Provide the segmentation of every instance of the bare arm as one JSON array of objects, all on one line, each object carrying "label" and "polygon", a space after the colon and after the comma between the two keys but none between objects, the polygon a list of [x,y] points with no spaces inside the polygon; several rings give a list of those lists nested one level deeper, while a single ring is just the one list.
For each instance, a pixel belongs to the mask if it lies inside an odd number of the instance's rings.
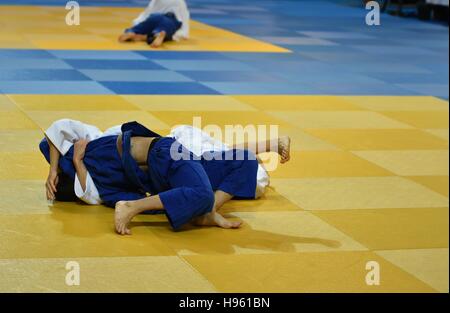
[{"label": "bare arm", "polygon": [[46,190],[47,200],[54,200],[55,198],[55,194],[57,191],[56,187],[58,183],[58,166],[59,162],[60,154],[59,152],[51,141],[47,138],[48,143],[50,148],[50,165],[49,174],[46,183]]},{"label": "bare arm", "polygon": [[77,176],[83,191],[86,191],[86,184],[88,173],[83,161],[87,144],[88,144],[88,140],[78,140],[74,145],[74,150],[73,161]]}]

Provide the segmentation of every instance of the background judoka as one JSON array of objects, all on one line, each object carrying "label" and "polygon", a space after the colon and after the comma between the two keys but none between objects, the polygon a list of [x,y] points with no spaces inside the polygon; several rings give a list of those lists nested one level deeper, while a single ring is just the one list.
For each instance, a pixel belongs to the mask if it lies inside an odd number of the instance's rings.
[{"label": "background judoka", "polygon": [[189,38],[189,30],[190,14],[185,0],[151,0],[149,4],[146,8],[133,22],[133,26],[127,29],[119,37],[119,42],[138,41],[145,41],[154,48],[160,47],[164,42],[173,40],[178,41]]}]

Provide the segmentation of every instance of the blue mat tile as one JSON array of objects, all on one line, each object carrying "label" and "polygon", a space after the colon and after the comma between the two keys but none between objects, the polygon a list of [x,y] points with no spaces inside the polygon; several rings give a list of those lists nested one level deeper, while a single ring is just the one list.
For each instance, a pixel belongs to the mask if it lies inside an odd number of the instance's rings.
[{"label": "blue mat tile", "polygon": [[159,82],[150,83],[140,82],[101,82],[105,87],[113,91],[118,94],[150,94],[173,95],[184,95],[182,94],[191,95],[202,94],[206,95],[211,94],[218,94],[220,93],[203,85],[198,83],[184,82],[169,83]]},{"label": "blue mat tile", "polygon": [[169,51],[140,51],[135,53],[137,53],[151,60],[229,60],[226,56],[220,53],[216,52],[191,52]]},{"label": "blue mat tile", "polygon": [[161,70],[165,69],[165,68],[147,59],[141,60],[80,60],[66,60],[66,62],[72,66],[77,69],[105,69],[128,70],[141,70],[145,69],[150,70]]},{"label": "blue mat tile", "polygon": [[216,61],[206,60],[201,62],[197,61],[185,60],[154,60],[152,61],[168,69],[180,71],[196,71],[194,70],[203,71],[228,71],[226,70],[235,71],[246,71],[253,70],[253,68],[243,63],[232,61]]},{"label": "blue mat tile", "polygon": [[387,75],[384,73],[369,73],[370,76],[378,79],[390,84],[449,84],[449,79],[448,75],[440,75],[436,73],[415,75],[410,73],[390,73]]},{"label": "blue mat tile", "polygon": [[378,45],[374,46],[370,45],[371,46],[352,46],[356,49],[365,52],[373,53],[375,52],[381,55],[398,54],[404,57],[414,55],[423,55],[432,56],[436,53],[432,51],[425,48],[418,47],[404,46],[394,46]]},{"label": "blue mat tile", "polygon": [[333,42],[328,40],[317,38],[299,37],[301,36],[295,37],[278,37],[265,36],[261,37],[257,37],[260,39],[264,41],[270,42],[274,44],[278,44],[283,45],[287,44],[292,45],[307,45],[324,46],[328,46],[335,45],[337,44]]},{"label": "blue mat tile", "polygon": [[61,60],[55,59],[28,58],[15,59],[7,57],[0,57],[0,69],[60,69],[74,69],[69,64]]},{"label": "blue mat tile", "polygon": [[90,80],[88,77],[75,70],[55,70],[27,69],[10,69],[0,71],[0,81],[64,81],[77,81]]},{"label": "blue mat tile", "polygon": [[282,80],[273,76],[263,72],[243,71],[180,71],[180,73],[197,81],[204,82],[268,82],[278,82]]},{"label": "blue mat tile", "polygon": [[146,58],[138,53],[127,51],[115,51],[95,50],[91,51],[87,50],[49,50],[50,53],[57,57],[61,59],[74,59],[97,60],[145,60]]},{"label": "blue mat tile", "polygon": [[449,88],[448,84],[396,84],[401,88],[403,88],[410,91],[411,93],[415,93],[423,95],[434,95],[441,98],[448,99],[449,97]]},{"label": "blue mat tile", "polygon": [[80,70],[83,74],[89,77],[93,80],[99,81],[136,82],[188,82],[193,80],[183,75],[176,72],[164,70]]},{"label": "blue mat tile", "polygon": [[298,31],[297,33],[307,36],[316,38],[327,39],[333,39],[331,40],[338,39],[373,39],[377,37],[375,37],[368,34],[353,32],[355,33],[340,31],[342,32],[330,31]]},{"label": "blue mat tile", "polygon": [[13,49],[4,49],[0,50],[0,59],[5,58],[12,58],[16,59],[23,58],[46,59],[53,59],[56,57],[55,56],[44,50],[33,50]]},{"label": "blue mat tile", "polygon": [[74,82],[70,81],[25,81],[0,81],[0,92],[10,94],[112,94],[113,92],[96,82],[90,81],[83,82],[81,81]]},{"label": "blue mat tile", "polygon": [[314,84],[315,88],[320,91],[319,94],[330,95],[365,95],[369,96],[384,95],[398,96],[413,95],[417,95],[417,92],[408,90],[400,86],[396,86],[388,84],[382,82],[376,83],[361,83],[355,82],[351,84],[347,83],[321,84],[319,83]]},{"label": "blue mat tile", "polygon": [[295,83],[248,83],[240,82],[236,83],[222,82],[211,82],[209,83],[203,83],[207,86],[218,91],[223,94],[229,95],[252,94],[259,94],[263,95],[276,94],[321,94],[319,90],[313,86],[305,84]]}]

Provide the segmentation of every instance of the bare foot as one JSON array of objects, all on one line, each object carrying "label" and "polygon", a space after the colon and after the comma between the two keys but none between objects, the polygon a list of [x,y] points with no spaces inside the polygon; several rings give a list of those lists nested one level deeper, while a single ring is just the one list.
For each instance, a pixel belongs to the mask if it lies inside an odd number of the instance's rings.
[{"label": "bare foot", "polygon": [[146,35],[131,33],[133,32],[129,32],[127,33],[123,33],[123,34],[119,36],[119,42],[132,42],[145,41],[147,40],[147,36]]},{"label": "bare foot", "polygon": [[281,162],[282,164],[288,162],[290,159],[290,144],[291,140],[289,136],[283,136],[278,139],[278,153],[281,157]]},{"label": "bare foot", "polygon": [[227,229],[236,229],[240,227],[242,223],[243,222],[235,221],[237,222],[230,221],[225,218],[221,215],[216,212],[211,212],[197,218],[193,220],[194,224],[198,226],[216,226]]},{"label": "bare foot", "polygon": [[154,48],[159,48],[163,43],[166,36],[166,32],[164,31],[162,31],[156,35],[154,40],[151,44],[151,47]]},{"label": "bare foot", "polygon": [[133,216],[130,214],[131,208],[128,203],[127,201],[120,201],[116,203],[115,210],[115,229],[118,234],[125,235],[131,235],[131,231],[128,227],[128,225],[131,220]]},{"label": "bare foot", "polygon": [[121,42],[128,42],[133,41],[133,39],[135,35],[136,34],[132,33],[128,32],[129,33],[124,33],[119,36],[118,41]]}]

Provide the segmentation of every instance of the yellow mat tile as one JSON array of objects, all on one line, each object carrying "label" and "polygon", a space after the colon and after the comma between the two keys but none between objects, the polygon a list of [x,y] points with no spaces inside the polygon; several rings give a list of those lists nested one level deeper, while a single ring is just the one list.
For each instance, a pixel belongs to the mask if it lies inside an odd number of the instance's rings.
[{"label": "yellow mat tile", "polygon": [[[17,35],[13,33],[9,33],[4,32],[0,33],[0,40],[3,42],[15,42],[20,43],[24,41],[24,36],[17,36]],[[2,25],[1,23],[0,26]]]},{"label": "yellow mat tile", "polygon": [[376,111],[448,111],[449,107],[449,102],[432,96],[347,96],[342,99],[352,103],[363,108]]},{"label": "yellow mat tile", "polygon": [[282,95],[251,95],[249,96],[233,96],[238,100],[261,110],[274,111],[272,110],[295,111],[334,111],[343,110],[347,111],[360,110],[359,107],[347,101],[341,97],[329,96],[304,96]]},{"label": "yellow mat tile", "polygon": [[0,215],[12,214],[16,215],[23,214],[45,214],[49,212],[48,204],[45,193],[44,176],[42,180],[10,180],[0,179],[0,197],[2,200],[0,207]]},{"label": "yellow mat tile", "polygon": [[4,40],[0,40],[0,48],[3,49],[8,49],[12,47],[14,47],[14,49],[34,49],[38,48],[31,43],[32,42],[28,42],[18,39],[20,38],[14,38],[16,39]]},{"label": "yellow mat tile", "polygon": [[409,176],[408,179],[410,179],[416,182],[425,186],[430,189],[439,193],[447,197],[449,196],[449,176]]},{"label": "yellow mat tile", "polygon": [[268,113],[277,118],[283,120],[302,129],[315,129],[319,128],[340,129],[387,129],[398,128],[398,129],[411,128],[407,125],[384,116],[376,112],[356,111],[332,111],[310,112],[312,111],[302,112],[271,111]]},{"label": "yellow mat tile", "polygon": [[448,144],[449,138],[449,129],[428,129],[427,132],[433,134],[433,135],[443,139],[447,141]]},{"label": "yellow mat tile", "polygon": [[[2,41],[0,46],[10,48],[21,48],[34,46],[41,49],[112,50],[152,50],[146,43],[119,44],[116,37],[125,29],[131,25],[132,20],[142,12],[142,8],[126,8],[110,7],[86,12],[84,7],[81,26],[76,27],[68,26],[63,22],[67,12],[64,7],[30,6],[23,6],[11,10],[11,6],[0,6],[2,24],[4,29],[17,34],[17,38],[6,42]],[[162,50],[197,51],[263,52],[282,53],[291,52],[284,48],[222,29],[191,20],[191,32],[189,40],[178,43],[167,43]],[[101,32],[107,36],[97,36],[93,33],[89,34],[89,30],[96,29],[110,29],[110,34]]]},{"label": "yellow mat tile", "polygon": [[42,130],[0,130],[0,152],[36,152],[38,148],[38,145],[44,136]]},{"label": "yellow mat tile", "polygon": [[255,111],[256,109],[249,105],[234,99],[234,98],[228,96],[214,95],[184,95],[180,96],[176,95],[153,96],[143,95],[123,95],[122,98],[129,102],[134,104],[142,109],[147,110],[151,112],[156,111],[193,111],[197,112],[210,111]]},{"label": "yellow mat tile", "polygon": [[32,129],[38,129],[38,126],[26,115],[18,109],[13,109],[9,110],[2,110],[0,116],[0,130],[8,130],[27,129],[31,130]]},{"label": "yellow mat tile", "polygon": [[266,188],[265,192],[260,199],[256,200],[234,200],[226,203],[220,211],[228,213],[237,212],[253,212],[276,211],[295,211],[300,210],[300,208],[282,196],[269,186]]},{"label": "yellow mat tile", "polygon": [[[32,42],[49,41],[63,41],[61,42],[67,41],[67,35],[60,34],[56,35],[50,34],[41,34],[32,32],[23,36]],[[89,34],[75,33],[77,34],[70,34],[70,41],[76,42],[80,41],[87,42],[106,42],[107,39],[97,35]]]},{"label": "yellow mat tile", "polygon": [[440,128],[449,128],[449,116],[448,112],[432,111],[409,111],[405,112],[398,111],[394,112],[383,112],[384,115],[388,117],[421,129]]},{"label": "yellow mat tile", "polygon": [[405,178],[397,177],[348,177],[346,178],[314,178],[292,179],[272,179],[271,182],[276,191],[303,209],[308,210],[331,210],[354,209],[395,208],[440,207],[447,207],[449,199],[425,187]]},{"label": "yellow mat tile", "polygon": [[[140,227],[133,227],[133,236],[120,236],[115,233],[113,224],[114,218],[112,209],[100,206],[96,207],[71,203],[57,203],[53,206],[48,207],[48,214],[19,214],[15,215],[7,214],[0,214],[2,244],[0,248],[0,258],[6,259],[17,258],[92,257],[146,256],[174,255],[176,254],[150,232],[150,226]],[[168,223],[163,226],[168,228]]]},{"label": "yellow mat tile", "polygon": [[21,108],[26,111],[113,111],[117,110],[121,111],[138,110],[138,108],[129,102],[123,99],[122,97],[114,95],[9,95],[10,98]]},{"label": "yellow mat tile", "polygon": [[[186,260],[221,292],[436,292],[431,287],[373,253],[369,252],[320,252],[316,253],[278,254],[212,256],[183,256]],[[380,264],[381,272],[380,286],[367,286],[365,277],[369,273],[365,270],[366,262],[375,261]]]},{"label": "yellow mat tile", "polygon": [[376,164],[398,175],[403,176],[437,175],[449,175],[449,150],[409,150],[407,151],[355,151],[354,153],[360,157]]},{"label": "yellow mat tile", "polygon": [[56,120],[66,118],[78,120],[88,124],[94,125],[103,130],[113,126],[121,124],[130,121],[137,121],[154,130],[166,129],[169,130],[169,126],[151,114],[147,112],[137,110],[135,111],[59,111],[27,111],[27,115],[38,124],[41,129],[46,129]]},{"label": "yellow mat tile", "polygon": [[[293,211],[289,212],[235,212],[232,216],[237,216],[255,231],[273,233],[274,239],[276,235],[289,236],[293,237],[286,241],[293,245],[294,251],[299,252],[345,250],[367,250],[364,246],[357,242],[340,231],[309,212],[303,211]],[[257,254],[263,251],[256,251]],[[252,248],[256,250],[257,246]]]},{"label": "yellow mat tile", "polygon": [[270,174],[275,178],[292,178],[315,177],[333,177],[352,176],[356,177],[363,176],[392,176],[391,172],[350,153],[343,151],[305,151],[297,152],[293,151],[289,162],[284,164],[280,164],[275,171]]},{"label": "yellow mat tile", "polygon": [[228,216],[235,220],[240,220],[244,222],[240,229],[228,230],[213,228],[201,228],[187,227],[181,232],[174,232],[161,224],[161,227],[152,227],[151,231],[166,244],[181,255],[204,254],[232,254],[279,253],[309,251],[361,250],[367,249],[352,239],[308,212],[296,211],[280,211],[278,212],[258,212],[234,213]]},{"label": "yellow mat tile", "polygon": [[278,134],[267,134],[267,139],[271,139],[275,138],[279,136],[289,136],[291,139],[291,150],[296,151],[329,151],[338,150],[338,147],[328,142],[310,134],[301,129],[295,127],[284,123],[278,126]]},{"label": "yellow mat tile", "polygon": [[[12,179],[24,179],[39,180],[47,177],[48,173],[48,167],[47,163],[41,154],[37,152],[38,150],[36,142],[36,152],[0,152],[0,180],[5,179],[7,180]],[[20,197],[20,194],[16,195]]]},{"label": "yellow mat tile", "polygon": [[449,212],[448,208],[408,208],[406,209],[387,209],[365,210],[321,211],[315,211],[314,214],[364,245],[370,249],[380,250],[397,249],[438,248],[448,248],[449,234]]},{"label": "yellow mat tile", "polygon": [[[21,259],[0,260],[0,292],[6,292],[215,292],[215,288],[186,262],[178,257],[174,256],[150,256],[145,257],[85,258],[60,258],[19,260]],[[71,261],[77,261],[80,267],[80,286],[68,286],[65,282],[65,278],[68,272],[66,264]]]},{"label": "yellow mat tile", "polygon": [[212,112],[178,112],[175,114],[169,111],[160,111],[153,112],[149,111],[156,117],[167,124],[173,126],[182,124],[189,125],[193,125],[193,117],[201,117],[201,128],[202,128],[210,124],[217,125],[222,128],[226,125],[236,125],[244,127],[248,125],[255,127],[259,125],[266,126],[283,124],[283,122],[263,112],[252,112],[249,114],[244,114],[240,111]]},{"label": "yellow mat tile", "polygon": [[431,286],[440,292],[445,293],[449,292],[449,249],[409,249],[407,250],[392,250],[376,251],[376,253],[397,266]]},{"label": "yellow mat tile", "polygon": [[3,111],[8,111],[12,110],[17,109],[15,105],[6,95],[1,95],[0,93],[0,110],[3,114]]},{"label": "yellow mat tile", "polygon": [[327,129],[307,129],[306,132],[314,136],[339,147],[346,150],[407,150],[430,149],[441,149],[448,148],[448,141],[443,140],[421,130],[415,129],[335,129],[331,130]]},{"label": "yellow mat tile", "polygon": [[[131,50],[129,45],[120,44],[119,42],[108,41],[104,41],[80,40],[73,40],[73,41],[66,37],[66,40],[30,40],[31,43],[39,49],[53,50],[62,49],[63,46],[65,50]],[[144,50],[144,46],[134,46],[135,50]]]}]

